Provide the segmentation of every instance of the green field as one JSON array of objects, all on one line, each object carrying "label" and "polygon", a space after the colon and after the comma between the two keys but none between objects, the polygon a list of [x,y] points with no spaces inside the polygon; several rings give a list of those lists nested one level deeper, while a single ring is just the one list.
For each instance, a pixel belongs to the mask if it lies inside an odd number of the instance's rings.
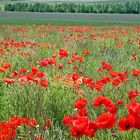
[{"label": "green field", "polygon": [[140,24],[140,15],[130,14],[82,14],[62,13],[49,13],[25,12],[0,12],[0,24],[21,24],[21,25],[25,24],[29,24],[29,25],[33,24],[37,24],[39,25],[43,24],[58,25],[102,25],[106,24],[111,25],[135,25],[133,24],[138,25]]},{"label": "green field", "polygon": [[140,25],[140,24],[136,23],[128,23],[130,24],[126,23],[109,23],[99,22],[95,23],[89,22],[81,22],[65,21],[50,21],[52,20],[48,21],[34,20],[9,20],[11,19],[7,20],[5,19],[0,21],[0,25],[21,25],[19,26],[24,25],[28,25],[26,26],[31,25],[50,25],[54,26],[58,25],[63,26],[86,26],[84,25],[89,26],[127,26]]}]

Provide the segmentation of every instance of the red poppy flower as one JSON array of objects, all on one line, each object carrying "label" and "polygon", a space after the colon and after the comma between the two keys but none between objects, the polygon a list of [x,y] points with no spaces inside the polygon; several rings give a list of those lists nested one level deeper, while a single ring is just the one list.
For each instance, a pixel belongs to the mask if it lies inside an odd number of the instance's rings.
[{"label": "red poppy flower", "polygon": [[49,64],[49,60],[47,59],[46,59],[42,61],[41,64],[44,68],[45,67]]},{"label": "red poppy flower", "polygon": [[59,52],[60,58],[61,59],[65,57],[68,57],[69,56],[68,52],[64,50],[60,50]]},{"label": "red poppy flower", "polygon": [[40,83],[40,85],[44,87],[44,88],[48,87],[48,81],[46,80],[41,80]]},{"label": "red poppy flower", "polygon": [[120,74],[120,72],[110,72],[110,76],[113,78],[115,78],[119,76]]},{"label": "red poppy flower", "polygon": [[12,65],[10,63],[4,62],[2,66],[4,69],[11,69],[12,67]]},{"label": "red poppy flower", "polygon": [[93,138],[98,129],[98,127],[97,123],[93,121],[89,121],[88,127],[86,129],[84,133],[85,135],[91,137],[89,138]]},{"label": "red poppy flower", "polygon": [[20,75],[17,71],[13,71],[15,72],[10,76],[15,77],[21,76]]},{"label": "red poppy flower", "polygon": [[78,115],[79,116],[87,116],[88,115],[88,111],[84,108],[84,109],[79,110]]},{"label": "red poppy flower", "polygon": [[86,130],[87,125],[79,125],[77,126],[72,126],[71,129],[71,135],[74,137],[79,138],[83,136],[84,134],[85,128]]},{"label": "red poppy flower", "polygon": [[25,68],[21,68],[21,70],[19,70],[23,73],[26,73],[27,71],[27,69]]},{"label": "red poppy flower", "polygon": [[35,140],[46,140],[40,135],[36,137]]},{"label": "red poppy flower", "polygon": [[114,79],[112,82],[112,84],[115,88],[116,87],[121,83],[120,79],[116,78],[118,79]]},{"label": "red poppy flower", "polygon": [[52,57],[53,59],[57,57],[57,54],[53,54]]},{"label": "red poppy flower", "polygon": [[135,101],[134,101],[129,104],[127,104],[127,106],[129,113],[135,115],[133,116],[138,115],[140,115],[140,104]]},{"label": "red poppy flower", "polygon": [[137,77],[138,76],[140,75],[140,71],[138,70],[133,70],[133,76]]},{"label": "red poppy flower", "polygon": [[0,139],[5,140],[12,140],[16,135],[16,131],[15,127],[14,127],[8,123],[6,122],[2,122],[0,125],[1,128],[0,131],[1,129],[0,134]]},{"label": "red poppy flower", "polygon": [[90,78],[83,77],[82,80],[84,84],[88,85],[93,82],[91,81],[94,79]]},{"label": "red poppy flower", "polygon": [[71,135],[74,137],[78,138],[82,137],[85,133],[84,133],[87,127],[88,127],[88,123],[89,121],[87,117],[79,117],[78,119],[73,122],[73,126],[71,128]]},{"label": "red poppy flower", "polygon": [[98,117],[96,121],[100,129],[112,129],[114,126],[116,122],[116,116],[112,114],[108,113],[104,113]]},{"label": "red poppy flower", "polygon": [[25,125],[28,125],[27,120],[26,118],[21,118],[21,123]]},{"label": "red poppy flower", "polygon": [[9,120],[10,125],[11,125],[16,129],[19,125],[20,127],[22,122],[20,117],[16,116],[17,117],[11,117]]},{"label": "red poppy flower", "polygon": [[137,58],[137,54],[132,54],[133,59],[135,62]]},{"label": "red poppy flower", "polygon": [[16,82],[16,80],[14,79],[7,78],[3,78],[3,81],[7,84],[12,84]]},{"label": "red poppy flower", "polygon": [[138,96],[140,96],[140,92],[139,94],[138,90],[134,90],[136,91],[130,91],[128,97],[130,100],[134,99]]},{"label": "red poppy flower", "polygon": [[84,108],[87,104],[87,101],[85,99],[81,98],[79,100],[75,102],[74,106],[76,107],[74,108],[80,109]]},{"label": "red poppy flower", "polygon": [[113,79],[112,84],[112,85],[116,87],[121,83],[126,83],[128,80],[127,76],[128,74],[127,70],[126,72],[121,73],[123,72],[111,72],[110,75]]},{"label": "red poppy flower", "polygon": [[136,116],[138,115],[134,116],[135,120],[135,123],[134,128],[139,129],[140,131],[140,116]]},{"label": "red poppy flower", "polygon": [[33,67],[31,69],[33,74],[37,74],[39,70],[39,68],[35,66],[31,66]]},{"label": "red poppy flower", "polygon": [[51,125],[51,121],[49,120],[47,120],[45,126],[46,124],[46,128],[49,128]]},{"label": "red poppy flower", "polygon": [[72,77],[73,81],[75,81],[81,77],[77,74],[75,72],[74,74],[73,72]]},{"label": "red poppy flower", "polygon": [[4,68],[0,68],[0,72],[3,73],[7,72],[6,71]]},{"label": "red poppy flower", "polygon": [[107,62],[102,62],[102,66],[104,70],[109,70],[107,71],[112,70],[113,66],[112,68],[112,65],[105,63]]},{"label": "red poppy flower", "polygon": [[115,114],[117,113],[117,110],[115,104],[113,104],[113,102],[108,98],[101,96],[100,96],[96,98],[93,103],[93,106],[97,107],[101,107],[102,104],[105,105],[107,111],[108,110],[110,113]]},{"label": "red poppy flower", "polygon": [[90,54],[90,50],[86,50],[82,52],[83,54],[88,55]]},{"label": "red poppy flower", "polygon": [[124,104],[125,103],[121,100],[120,99],[117,103],[118,106],[123,106]]},{"label": "red poppy flower", "polygon": [[77,119],[77,117],[75,116],[65,116],[63,120],[63,123],[67,126],[69,126],[73,124],[73,121]]},{"label": "red poppy flower", "polygon": [[45,73],[43,72],[38,72],[37,75],[39,78],[43,78],[45,75]]},{"label": "red poppy flower", "polygon": [[28,118],[27,121],[27,126],[28,126],[31,127],[29,126],[37,127],[38,123],[36,120],[37,119],[32,118]]},{"label": "red poppy flower", "polygon": [[125,118],[120,119],[118,126],[119,126],[119,130],[124,131],[128,131],[132,129],[133,127],[134,129],[135,121],[135,117],[134,119],[133,115],[130,114]]},{"label": "red poppy flower", "polygon": [[61,64],[59,64],[58,69],[63,69],[63,65]]}]

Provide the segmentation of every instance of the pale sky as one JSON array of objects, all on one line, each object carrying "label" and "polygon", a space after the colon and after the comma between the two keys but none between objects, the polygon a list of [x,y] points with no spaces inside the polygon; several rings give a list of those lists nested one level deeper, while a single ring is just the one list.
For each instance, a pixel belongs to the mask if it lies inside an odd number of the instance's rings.
[{"label": "pale sky", "polygon": [[39,1],[37,2],[46,1],[110,1],[108,0],[24,0],[27,1]]},{"label": "pale sky", "polygon": [[[28,1],[116,1],[114,0],[25,0]],[[140,1],[140,0],[121,0],[124,1]]]}]

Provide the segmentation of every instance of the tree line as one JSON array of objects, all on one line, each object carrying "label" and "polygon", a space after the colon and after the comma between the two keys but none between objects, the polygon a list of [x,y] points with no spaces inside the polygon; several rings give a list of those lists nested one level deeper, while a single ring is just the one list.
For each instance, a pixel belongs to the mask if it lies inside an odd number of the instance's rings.
[{"label": "tree line", "polygon": [[68,12],[71,13],[122,13],[131,14],[129,13],[139,14],[140,12],[140,2],[120,2],[122,3],[117,2],[111,3],[107,2],[109,3],[24,3],[6,4],[5,7],[5,11],[20,11],[37,12],[60,12],[64,13]]}]

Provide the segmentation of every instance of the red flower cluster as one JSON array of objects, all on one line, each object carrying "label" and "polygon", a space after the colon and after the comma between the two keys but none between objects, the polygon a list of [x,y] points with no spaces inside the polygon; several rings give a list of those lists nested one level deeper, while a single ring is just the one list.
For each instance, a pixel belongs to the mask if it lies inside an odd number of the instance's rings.
[{"label": "red flower cluster", "polygon": [[68,52],[64,50],[60,50],[59,52],[60,58],[61,59],[65,57],[68,57],[69,56]]},{"label": "red flower cluster", "polygon": [[[102,106],[100,105],[104,105],[106,110],[109,112],[103,113],[95,120],[97,121],[93,121],[88,118],[88,112],[86,108],[87,104],[88,104],[87,100],[86,100],[82,98],[78,99],[74,104],[74,105],[78,112],[77,116],[68,116],[64,117],[63,122],[67,127],[70,127],[71,135],[74,137],[79,138],[83,136],[88,136],[92,138],[93,138],[98,129],[102,129],[103,130],[108,129],[112,129],[115,125],[117,122],[117,108],[115,104],[108,98],[103,96],[98,96],[100,97],[95,98],[92,105],[98,108]],[[140,105],[138,102],[134,101],[129,104],[127,104],[128,111],[129,113],[127,117],[125,118],[121,118],[118,123],[118,127],[120,131],[127,131],[133,129],[133,128],[140,129]],[[130,91],[129,95],[129,99],[132,100],[132,99],[136,99],[137,96],[139,96],[139,92],[136,90],[134,91]],[[117,105],[123,105],[123,103],[122,101],[118,101]]]},{"label": "red flower cluster", "polygon": [[80,98],[77,102],[76,101],[74,105],[75,107],[76,108],[79,110],[82,109],[87,105],[87,101],[84,99]]},{"label": "red flower cluster", "polygon": [[105,70],[109,70],[107,71],[112,70],[113,66],[112,68],[112,65],[105,63],[107,62],[102,62],[102,68]]},{"label": "red flower cluster", "polygon": [[101,107],[102,104],[105,106],[106,110],[113,114],[116,114],[117,112],[117,110],[115,104],[113,104],[111,100],[108,98],[101,96],[100,96],[96,98],[93,103],[93,106],[97,107]]},{"label": "red flower cluster", "polygon": [[32,66],[31,69],[31,73],[27,73],[27,69],[23,68],[22,68],[20,72],[15,71],[11,76],[12,76],[12,80],[11,78],[3,78],[3,81],[8,84],[12,84],[16,82],[17,80],[22,86],[25,82],[26,83],[30,84],[32,82],[36,84],[44,87],[44,88],[48,87],[48,80],[47,80],[44,72],[39,71],[39,68],[35,66]]},{"label": "red flower cluster", "polygon": [[89,137],[93,138],[98,129],[112,129],[114,126],[116,122],[116,115],[117,111],[115,106],[110,99],[106,98],[102,96],[99,96],[101,97],[95,99],[93,103],[94,106],[99,107],[100,107],[101,104],[103,104],[107,107],[105,108],[111,113],[104,113],[99,116],[96,121],[93,121],[88,118],[88,112],[85,107],[86,107],[88,102],[85,99],[81,98],[74,103],[75,108],[79,109],[78,110],[78,115],[76,116],[68,116],[64,117],[63,122],[67,127],[70,127],[71,133],[72,136],[78,138],[79,138],[85,135],[85,136],[89,136]]},{"label": "red flower cluster", "polygon": [[71,128],[71,135],[74,137],[79,138],[85,135],[85,136],[89,136],[89,137],[93,138],[95,134],[98,129],[98,124],[97,126],[96,122],[92,121],[90,121],[88,117],[84,116],[86,117],[82,116],[84,117],[78,116],[66,116],[68,117],[64,117],[63,122],[66,126],[70,126]]},{"label": "red flower cluster", "polygon": [[[21,118],[18,116],[14,117],[11,117],[8,122],[1,122],[0,125],[0,140],[11,140],[15,137],[17,132],[16,132],[19,127],[20,129],[20,126],[25,125],[28,127],[38,127],[39,125],[37,121],[35,120],[37,119],[31,118]],[[46,122],[46,126],[44,127],[49,128],[50,126],[50,120],[49,120]]]},{"label": "red flower cluster", "polygon": [[130,100],[134,99],[138,96],[140,96],[140,92],[139,94],[138,90],[134,90],[136,91],[130,91],[128,97]]},{"label": "red flower cluster", "polygon": [[127,76],[128,74],[127,70],[126,72],[122,73],[124,72],[110,72],[110,76],[113,78],[112,83],[112,85],[116,87],[120,85],[122,83],[126,83],[128,80]]},{"label": "red flower cluster", "polygon": [[0,68],[0,73],[5,73],[7,70],[12,68],[12,64],[8,63],[9,62],[4,62]]},{"label": "red flower cluster", "polygon": [[127,117],[125,118],[120,119],[119,122],[119,129],[122,131],[128,131],[134,128],[138,129],[139,131],[140,129],[140,104],[135,101],[134,101],[129,104],[127,106],[129,113]]},{"label": "red flower cluster", "polygon": [[49,60],[51,59],[44,59],[41,63],[42,66],[45,67],[49,65],[56,65],[56,63],[57,63],[55,59]]}]

